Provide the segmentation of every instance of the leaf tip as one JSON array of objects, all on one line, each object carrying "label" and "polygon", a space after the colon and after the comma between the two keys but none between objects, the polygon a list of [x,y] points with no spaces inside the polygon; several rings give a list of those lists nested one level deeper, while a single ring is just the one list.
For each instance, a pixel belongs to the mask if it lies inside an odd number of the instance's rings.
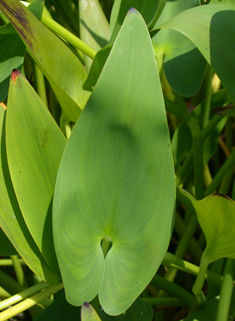
[{"label": "leaf tip", "polygon": [[15,69],[14,69],[11,74],[11,78],[13,81],[15,85],[17,79],[19,78],[20,74],[21,74],[19,70]]},{"label": "leaf tip", "polygon": [[83,306],[87,308],[91,307],[89,306],[91,305],[87,302],[84,302]]},{"label": "leaf tip", "polygon": [[128,14],[138,14],[138,11],[133,7],[131,7],[128,12]]}]

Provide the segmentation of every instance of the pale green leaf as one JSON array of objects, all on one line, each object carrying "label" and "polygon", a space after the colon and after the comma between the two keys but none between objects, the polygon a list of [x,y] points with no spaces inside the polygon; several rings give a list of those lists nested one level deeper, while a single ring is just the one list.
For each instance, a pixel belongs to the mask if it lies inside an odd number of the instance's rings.
[{"label": "pale green leaf", "polygon": [[52,224],[51,217],[52,209],[51,204],[57,172],[59,164],[65,144],[65,138],[47,109],[25,78],[21,75],[19,71],[15,70],[13,72],[9,90],[7,115],[6,120],[6,146],[10,173],[17,199],[26,223],[38,247],[51,268],[59,275],[58,267],[54,249],[52,234]]},{"label": "pale green leaf", "polygon": [[[99,293],[99,299],[102,307],[106,313],[113,315],[121,314],[130,306],[151,280],[160,265],[169,244],[172,229],[173,213],[175,198],[175,187],[173,162],[165,109],[158,72],[150,37],[144,21],[135,9],[131,9],[121,29],[95,88],[81,116],[74,127],[63,156],[58,174],[55,192],[53,220],[55,246],[67,298],[71,304],[80,305],[91,300]],[[104,260],[100,244],[103,239],[112,241],[112,246]]]},{"label": "pale green leaf", "polygon": [[[29,10],[16,0],[8,0],[4,1],[0,0],[0,9],[7,17],[13,25],[25,44],[28,50],[49,81],[67,117],[71,120],[76,121],[80,114],[90,94],[82,89],[82,85],[87,75],[83,66],[79,60],[65,44],[42,24]],[[15,12],[19,12],[16,16]]]}]

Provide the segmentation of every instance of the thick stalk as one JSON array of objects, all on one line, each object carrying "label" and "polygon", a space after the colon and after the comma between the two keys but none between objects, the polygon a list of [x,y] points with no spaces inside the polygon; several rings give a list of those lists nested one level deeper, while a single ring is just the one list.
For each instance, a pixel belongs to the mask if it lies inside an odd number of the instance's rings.
[{"label": "thick stalk", "polygon": [[230,306],[233,289],[234,285],[235,267],[235,260],[233,259],[228,259],[227,266],[226,264],[225,272],[220,292],[220,297],[218,309],[217,314],[216,321],[227,321],[228,319]]},{"label": "thick stalk", "polygon": [[96,51],[90,47],[77,37],[57,23],[52,19],[51,19],[43,14],[42,17],[41,22],[52,31],[56,34],[60,36],[76,48],[80,50],[86,55],[92,59],[94,59],[95,55],[96,55]]}]

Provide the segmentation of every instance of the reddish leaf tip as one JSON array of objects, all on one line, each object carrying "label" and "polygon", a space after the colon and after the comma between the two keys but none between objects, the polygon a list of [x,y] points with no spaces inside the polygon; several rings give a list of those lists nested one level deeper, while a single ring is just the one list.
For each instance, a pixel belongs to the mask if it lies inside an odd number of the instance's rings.
[{"label": "reddish leaf tip", "polygon": [[15,69],[14,69],[11,74],[11,78],[13,81],[15,85],[17,79],[19,78],[20,74],[21,74],[19,70]]}]

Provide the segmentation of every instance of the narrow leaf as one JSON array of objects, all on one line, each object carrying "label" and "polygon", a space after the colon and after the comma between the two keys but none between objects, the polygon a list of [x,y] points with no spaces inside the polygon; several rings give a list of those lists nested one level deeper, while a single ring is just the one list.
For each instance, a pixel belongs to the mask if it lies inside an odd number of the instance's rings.
[{"label": "narrow leaf", "polygon": [[38,247],[51,268],[59,275],[59,272],[53,244],[51,215],[52,211],[51,204],[58,167],[65,144],[65,139],[49,112],[38,96],[24,77],[19,71],[13,70],[12,75],[9,92],[6,122],[6,145],[10,172],[13,184],[20,207],[26,223]]},{"label": "narrow leaf", "polygon": [[67,117],[75,122],[80,114],[90,94],[82,89],[82,85],[87,75],[83,66],[79,60],[65,44],[61,40],[45,27],[41,23],[32,13],[17,0],[0,0],[0,9],[7,17],[13,25],[34,59],[45,75],[48,79]]},{"label": "narrow leaf", "polygon": [[0,143],[1,147],[0,168],[0,207],[1,211],[0,220],[0,225],[3,230],[20,255],[24,260],[31,270],[45,281],[49,283],[57,283],[59,280],[54,274],[48,266],[45,260],[40,252],[28,230],[19,207],[12,184],[10,176],[7,162],[5,140],[5,109],[0,106]]}]

